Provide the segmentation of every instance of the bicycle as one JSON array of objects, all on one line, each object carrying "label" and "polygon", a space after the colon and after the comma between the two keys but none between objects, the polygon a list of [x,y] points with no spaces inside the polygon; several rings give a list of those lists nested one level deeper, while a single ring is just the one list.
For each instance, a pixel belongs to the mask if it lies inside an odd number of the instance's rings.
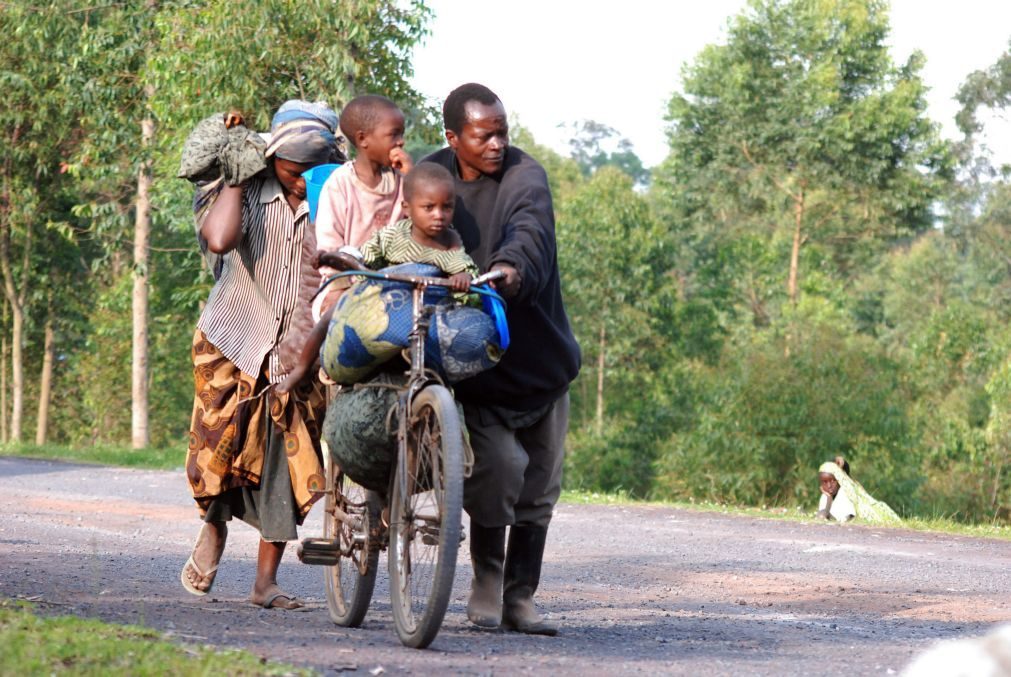
[{"label": "bicycle", "polygon": [[[394,623],[401,642],[408,647],[425,648],[435,639],[444,618],[451,592],[459,546],[462,539],[462,509],[465,456],[464,433],[454,397],[437,373],[426,367],[425,343],[434,306],[425,303],[425,291],[429,286],[450,287],[446,278],[394,274],[365,270],[352,258],[333,254],[321,263],[349,270],[332,278],[355,275],[412,285],[412,326],[406,351],[409,363],[405,384],[359,384],[354,387],[390,387],[398,392],[392,420],[396,422],[397,452],[387,491],[388,505],[384,506],[379,495],[356,484],[328,459],[323,539],[305,539],[298,550],[301,561],[324,565],[326,595],[331,619],[340,626],[357,627],[364,621],[375,586],[379,551],[386,548]],[[469,292],[500,297],[482,284],[502,276],[495,271],[475,279]]]}]

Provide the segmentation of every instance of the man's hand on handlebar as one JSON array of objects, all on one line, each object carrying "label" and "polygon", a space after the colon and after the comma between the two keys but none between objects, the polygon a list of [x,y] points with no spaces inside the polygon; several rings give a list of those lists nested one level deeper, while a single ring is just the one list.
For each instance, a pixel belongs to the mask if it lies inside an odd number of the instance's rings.
[{"label": "man's hand on handlebar", "polygon": [[507,264],[499,263],[492,266],[492,271],[501,271],[505,276],[492,282],[493,287],[506,299],[513,297],[519,292],[522,282],[520,274],[516,268]]}]

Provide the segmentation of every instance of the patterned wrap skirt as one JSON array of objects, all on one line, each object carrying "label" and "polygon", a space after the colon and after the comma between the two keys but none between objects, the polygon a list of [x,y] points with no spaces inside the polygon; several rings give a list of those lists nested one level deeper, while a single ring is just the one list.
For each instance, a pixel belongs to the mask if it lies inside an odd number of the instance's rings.
[{"label": "patterned wrap skirt", "polygon": [[313,503],[321,497],[325,484],[319,440],[325,405],[324,388],[317,379],[307,380],[290,393],[279,395],[267,387],[266,375],[255,378],[241,371],[229,360],[197,329],[194,336],[192,351],[195,381],[195,398],[186,463],[187,479],[201,515],[205,521],[227,521],[233,517],[243,520],[259,530],[265,541],[284,541],[297,539],[296,525],[301,524]]}]

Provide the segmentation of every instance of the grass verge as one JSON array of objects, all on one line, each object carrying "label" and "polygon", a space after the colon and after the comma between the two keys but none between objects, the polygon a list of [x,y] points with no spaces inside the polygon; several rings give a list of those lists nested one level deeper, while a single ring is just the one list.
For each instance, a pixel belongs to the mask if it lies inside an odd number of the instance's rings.
[{"label": "grass verge", "polygon": [[[183,467],[185,456],[185,447],[150,448],[139,450],[118,446],[71,447],[66,445],[9,445],[0,446],[0,455],[4,455],[90,464],[98,464],[164,470],[174,470]],[[800,508],[731,506],[726,504],[687,501],[649,502],[631,498],[623,493],[610,494],[584,491],[564,491],[561,500],[571,503],[609,505],[650,505],[719,513],[798,521],[813,521],[813,508],[809,511]],[[998,538],[1011,541],[1011,527],[1001,525],[967,524],[943,517],[918,518],[905,519],[901,528],[922,531],[939,532],[976,537]]]},{"label": "grass verge", "polygon": [[171,470],[183,467],[186,453],[185,446],[135,450],[125,446],[114,446],[106,445],[73,447],[66,445],[57,445],[7,444],[0,447],[0,455],[3,455],[91,464],[98,464],[150,469]]},{"label": "grass verge", "polygon": [[135,626],[122,626],[68,616],[44,617],[35,615],[25,602],[0,601],[0,675],[17,675],[65,674],[70,675],[263,675],[312,675],[311,671],[266,661],[245,651],[182,646],[165,640],[159,632]]},{"label": "grass verge", "polygon": [[[624,493],[613,494],[579,491],[563,491],[561,500],[568,503],[605,505],[654,506],[733,515],[785,520],[799,522],[824,523],[814,518],[814,509],[806,510],[801,507],[792,508],[782,507],[756,507],[738,506],[709,502],[685,501],[644,501],[630,498]],[[914,517],[905,519],[901,526],[888,527],[874,525],[874,529],[906,529],[925,532],[938,532],[980,538],[994,538],[1011,541],[1011,527],[997,524],[968,524],[942,517],[921,518]],[[837,525],[844,528],[854,527],[871,528],[871,525],[864,525],[854,522],[846,525]]]}]

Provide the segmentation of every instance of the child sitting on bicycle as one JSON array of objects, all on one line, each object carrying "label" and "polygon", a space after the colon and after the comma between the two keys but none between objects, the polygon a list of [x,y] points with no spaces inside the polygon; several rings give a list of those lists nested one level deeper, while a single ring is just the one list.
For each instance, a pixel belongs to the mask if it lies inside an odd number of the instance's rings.
[{"label": "child sitting on bicycle", "polygon": [[[345,246],[359,247],[378,230],[403,219],[404,178],[414,166],[409,154],[404,150],[405,117],[394,102],[385,97],[371,94],[356,97],[345,106],[340,117],[341,131],[355,150],[354,160],[337,168],[326,181],[321,191],[315,224],[318,251],[336,251]],[[318,316],[334,304],[345,286],[342,280],[328,288],[328,293],[317,298],[314,304],[314,316]],[[337,271],[325,265],[319,270],[324,281]]]},{"label": "child sitting on bicycle", "polygon": [[[454,181],[448,170],[434,163],[422,163],[404,178],[404,208],[409,217],[376,232],[361,248],[361,263],[374,269],[402,263],[427,263],[435,266],[448,275],[454,292],[466,292],[472,280],[479,272],[475,263],[464,250],[460,236],[451,226],[456,199]],[[334,308],[332,307],[324,313],[307,340],[298,363],[284,380],[275,387],[278,392],[285,392],[293,388],[313,368],[325,338]],[[321,263],[330,261],[329,252],[322,252],[317,256]]]}]

